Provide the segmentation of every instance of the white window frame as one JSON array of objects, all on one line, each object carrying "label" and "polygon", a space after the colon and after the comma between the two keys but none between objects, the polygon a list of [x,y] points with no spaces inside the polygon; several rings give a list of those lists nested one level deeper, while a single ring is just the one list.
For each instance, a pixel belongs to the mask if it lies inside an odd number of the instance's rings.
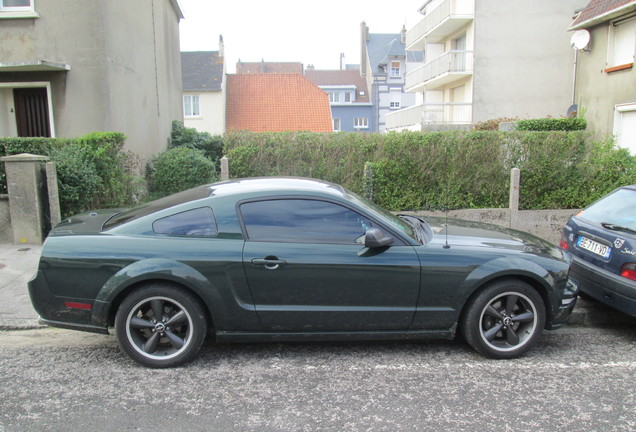
[{"label": "white window frame", "polygon": [[340,92],[329,91],[329,99],[330,103],[340,103]]},{"label": "white window frame", "polygon": [[[636,111],[636,103],[629,103],[625,104],[621,104],[615,105],[614,118],[614,122],[613,133],[616,138],[616,142],[619,147],[622,141],[619,136],[619,131],[622,129],[623,113],[628,112]],[[634,154],[636,149],[630,149]]]},{"label": "white window frame", "polygon": [[354,118],[354,129],[368,129],[368,118],[364,117],[358,117]]},{"label": "white window frame", "polygon": [[390,89],[390,97],[389,108],[392,109],[400,109],[401,107],[401,97],[402,93],[400,89]]},{"label": "white window frame", "polygon": [[339,118],[334,118],[332,119],[333,127],[333,131],[336,132],[340,132],[341,130],[341,119]]},{"label": "white window frame", "polygon": [[4,4],[5,0],[0,0],[0,19],[29,18],[38,18],[39,14],[35,10],[35,0],[29,0],[29,6],[9,6],[5,7]]},{"label": "white window frame", "polygon": [[[400,78],[401,76],[401,62],[396,60],[392,60],[394,61],[391,61],[390,76],[392,78]],[[398,63],[398,68],[394,67],[394,63]]]},{"label": "white window frame", "polygon": [[[609,23],[608,39],[607,62],[609,68],[634,63],[634,57],[636,54],[636,17],[625,20],[616,20]],[[617,39],[619,35],[619,30],[617,29],[624,25],[623,29],[628,28],[633,28],[632,37],[632,46],[631,59],[627,58],[627,62],[623,56],[618,57],[616,52],[617,46]],[[629,41],[629,32],[627,38]]]},{"label": "white window frame", "polygon": [[[199,94],[187,94],[183,96],[183,112],[184,118],[202,118],[201,111],[201,102],[200,104],[201,99]],[[198,112],[194,113],[194,98],[196,98],[196,107],[198,110]],[[187,114],[188,110],[189,106],[191,114]],[[186,101],[186,98],[189,98],[189,101]]]}]

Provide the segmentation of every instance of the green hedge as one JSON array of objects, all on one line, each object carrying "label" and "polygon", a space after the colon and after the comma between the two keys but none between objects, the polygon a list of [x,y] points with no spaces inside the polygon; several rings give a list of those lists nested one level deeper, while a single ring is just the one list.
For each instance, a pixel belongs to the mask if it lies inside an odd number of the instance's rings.
[{"label": "green hedge", "polygon": [[215,166],[214,162],[207,158],[202,150],[185,147],[177,147],[162,153],[157,156],[148,167],[147,174],[149,188],[152,198],[158,198],[203,184],[210,183],[217,179]]},{"label": "green hedge", "polygon": [[545,118],[543,119],[539,119],[521,120],[516,123],[515,129],[519,131],[574,131],[585,130],[587,126],[586,120],[582,118]]},{"label": "green hedge", "polygon": [[173,121],[172,124],[171,136],[169,142],[169,148],[182,147],[186,147],[201,150],[208,159],[216,162],[222,157],[223,147],[223,135],[212,135],[206,132],[200,132],[193,128],[186,128],[183,123],[179,121]]},{"label": "green hedge", "polygon": [[636,183],[636,160],[626,149],[617,149],[611,141],[595,141],[590,133],[582,132],[544,132],[454,131],[449,132],[410,132],[379,134],[248,133],[244,132],[225,135],[225,144],[232,177],[280,175],[314,177],[338,183],[358,193],[369,192],[363,176],[366,161],[374,173],[372,193],[376,202],[392,210],[418,210],[423,209],[508,207],[510,169],[517,166],[521,171],[521,191],[520,208],[528,209],[580,208],[620,185]]},{"label": "green hedge", "polygon": [[[125,135],[114,132],[96,132],[74,139],[36,138],[0,138],[0,156],[27,153],[49,156],[57,164],[61,211],[64,217],[92,208],[101,208],[125,206],[131,204],[133,189],[133,177],[130,170],[135,158],[123,150]],[[4,164],[0,164],[0,193],[6,193],[6,180],[4,172]]]}]

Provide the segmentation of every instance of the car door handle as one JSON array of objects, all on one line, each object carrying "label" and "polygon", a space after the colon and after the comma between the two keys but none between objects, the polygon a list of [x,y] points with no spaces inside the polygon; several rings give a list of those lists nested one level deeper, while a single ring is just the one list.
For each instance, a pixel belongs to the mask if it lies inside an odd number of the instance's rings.
[{"label": "car door handle", "polygon": [[286,264],[286,261],[273,257],[268,257],[261,259],[252,259],[251,262],[254,265],[263,266],[269,270],[273,270],[277,269],[282,265]]}]

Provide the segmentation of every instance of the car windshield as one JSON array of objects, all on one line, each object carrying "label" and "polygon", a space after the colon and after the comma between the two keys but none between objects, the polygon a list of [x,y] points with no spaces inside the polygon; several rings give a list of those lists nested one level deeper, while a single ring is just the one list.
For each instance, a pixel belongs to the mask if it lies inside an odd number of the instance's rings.
[{"label": "car windshield", "polygon": [[636,233],[636,190],[626,189],[620,189],[594,203],[579,214],[578,217],[588,222],[599,224],[610,230]]},{"label": "car windshield", "polygon": [[347,195],[349,199],[358,203],[369,209],[373,213],[380,217],[384,221],[388,222],[392,227],[414,239],[417,239],[412,225],[405,220],[398,217],[392,213],[369,200],[358,195],[350,191],[346,190]]},{"label": "car windshield", "polygon": [[210,185],[206,186],[201,186],[194,188],[150,202],[142,204],[133,208],[121,212],[110,218],[103,226],[103,231],[111,229],[131,221],[155,212],[163,210],[180,204],[208,197],[211,192]]}]

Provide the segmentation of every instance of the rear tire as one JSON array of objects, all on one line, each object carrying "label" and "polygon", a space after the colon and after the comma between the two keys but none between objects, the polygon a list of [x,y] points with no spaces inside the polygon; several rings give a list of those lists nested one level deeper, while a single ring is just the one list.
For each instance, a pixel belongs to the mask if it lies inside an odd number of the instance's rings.
[{"label": "rear tire", "polygon": [[147,367],[162,368],[178,366],[190,360],[198,353],[207,333],[207,321],[205,312],[199,301],[193,295],[182,289],[171,285],[154,284],[139,288],[126,297],[118,309],[115,320],[115,330],[120,346],[132,359]]},{"label": "rear tire", "polygon": [[534,345],[541,334],[545,324],[545,308],[543,300],[536,290],[526,283],[518,280],[511,279],[496,282],[488,286],[471,300],[460,324],[463,335],[468,344],[480,353],[491,358],[502,359],[515,358],[525,353]]}]

